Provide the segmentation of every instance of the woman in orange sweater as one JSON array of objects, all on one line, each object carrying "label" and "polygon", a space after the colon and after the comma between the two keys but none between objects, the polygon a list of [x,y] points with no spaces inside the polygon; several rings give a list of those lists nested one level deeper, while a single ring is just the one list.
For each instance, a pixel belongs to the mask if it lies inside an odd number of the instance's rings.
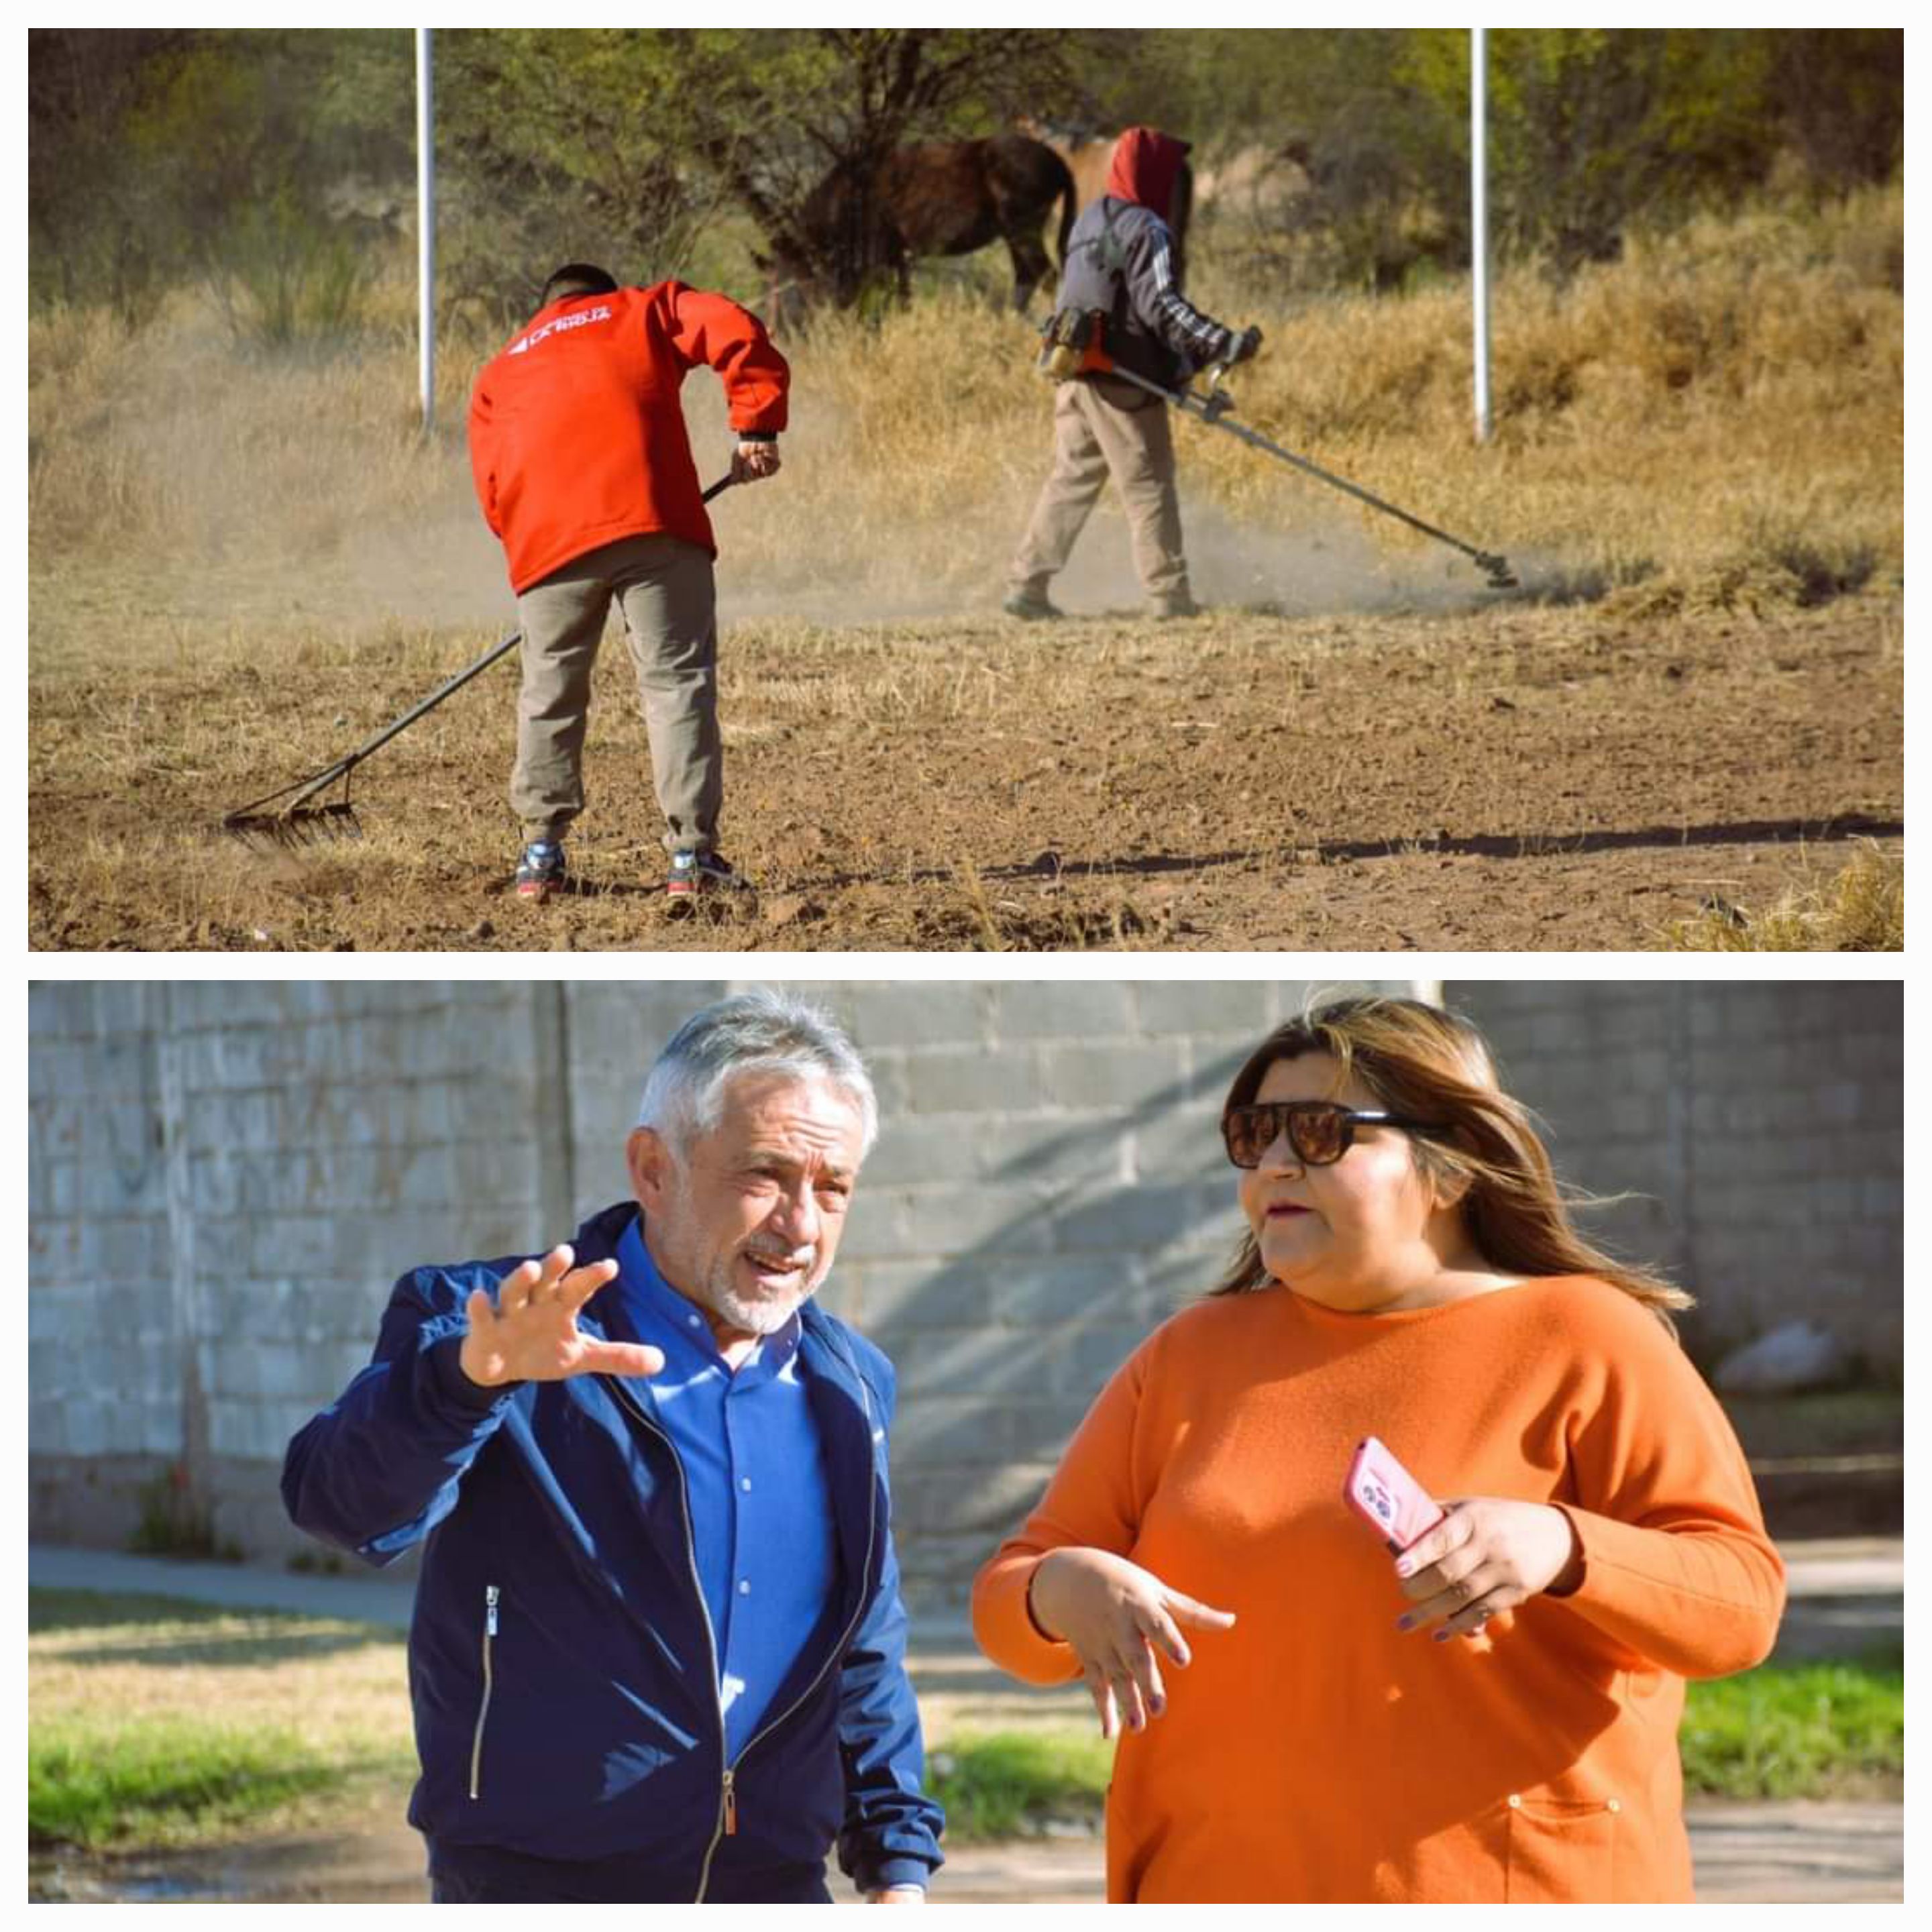
[{"label": "woman in orange sweater", "polygon": [[[1101,1392],[1035,1513],[982,1570],[974,1593],[976,1634],[990,1658],[1028,1682],[1087,1679],[1118,1749],[1106,1819],[1110,1900],[1688,1900],[1692,1883],[1676,1740],[1686,1680],[1746,1670],[1768,1652],[1783,1604],[1783,1577],[1736,1438],[1669,1327],[1683,1292],[1597,1252],[1577,1234],[1526,1110],[1502,1091],[1486,1046],[1467,1024],[1420,1003],[1377,998],[1339,1002],[1270,1034],[1235,1076],[1222,1120],[1250,1232],[1216,1292],[1158,1328]],[[1380,1436],[1448,1514],[1399,1557],[1343,1504],[1342,1484],[1357,1442]]]}]

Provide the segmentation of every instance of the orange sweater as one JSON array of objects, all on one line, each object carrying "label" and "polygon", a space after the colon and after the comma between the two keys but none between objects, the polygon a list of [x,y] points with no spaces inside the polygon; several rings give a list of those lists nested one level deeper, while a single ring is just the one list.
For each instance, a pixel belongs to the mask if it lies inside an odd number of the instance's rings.
[{"label": "orange sweater", "polygon": [[[1438,1308],[1350,1316],[1277,1288],[1196,1304],[1155,1331],[1102,1390],[1036,1511],[981,1571],[974,1593],[976,1633],[988,1656],[1024,1681],[1048,1684],[1078,1676],[1072,1650],[1041,1635],[1026,1607],[1030,1576],[1044,1551],[1078,1544],[1124,1554],[1180,1592],[1239,1616],[1232,1632],[1190,1631],[1190,1666],[1167,1670],[1168,1712],[1118,1744],[1106,1816],[1108,1898],[1114,1901],[1661,1900],[1692,1896],[1676,1738],[1686,1677],[1722,1676],[1757,1664],[1772,1646],[1783,1602],[1783,1566],[1767,1537],[1742,1451],[1715,1400],[1656,1318],[1623,1292],[1592,1278],[1540,1280]],[[1496,1494],[1563,1506],[1580,1537],[1584,1580],[1570,1596],[1534,1598],[1472,1640],[1396,1630],[1406,1607],[1384,1545],[1340,1500],[1354,1444],[1376,1433],[1437,1497]]]}]

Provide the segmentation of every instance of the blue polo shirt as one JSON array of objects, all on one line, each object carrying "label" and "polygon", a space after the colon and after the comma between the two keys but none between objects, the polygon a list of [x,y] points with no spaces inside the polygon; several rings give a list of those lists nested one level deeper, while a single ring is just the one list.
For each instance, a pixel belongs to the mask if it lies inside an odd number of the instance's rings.
[{"label": "blue polo shirt", "polygon": [[836,1558],[831,1506],[824,1454],[797,1362],[802,1325],[796,1315],[778,1333],[763,1337],[735,1373],[719,1352],[704,1313],[664,1282],[642,1238],[640,1220],[633,1220],[618,1242],[619,1285],[640,1339],[663,1350],[667,1366],[648,1385],[685,1472],[700,1582],[718,1651],[728,1761],[734,1761],[760,1724],[834,1590]]}]

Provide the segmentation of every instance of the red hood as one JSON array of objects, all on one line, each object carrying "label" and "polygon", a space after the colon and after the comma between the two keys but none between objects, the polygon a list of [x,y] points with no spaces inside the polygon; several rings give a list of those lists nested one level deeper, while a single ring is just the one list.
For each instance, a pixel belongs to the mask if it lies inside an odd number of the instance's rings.
[{"label": "red hood", "polygon": [[1121,134],[1114,149],[1106,192],[1112,196],[1139,203],[1165,220],[1169,219],[1174,186],[1191,144],[1150,128],[1136,126]]}]

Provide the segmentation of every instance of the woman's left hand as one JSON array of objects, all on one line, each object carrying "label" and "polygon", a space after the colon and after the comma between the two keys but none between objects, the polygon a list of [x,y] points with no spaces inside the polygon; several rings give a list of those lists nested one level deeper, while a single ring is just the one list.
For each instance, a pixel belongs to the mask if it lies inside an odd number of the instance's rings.
[{"label": "woman's left hand", "polygon": [[1444,1520],[1408,1547],[1395,1564],[1400,1587],[1414,1605],[1399,1621],[1399,1629],[1415,1631],[1439,1623],[1436,1640],[1477,1634],[1492,1616],[1552,1588],[1573,1589],[1582,1575],[1581,1549],[1569,1517],[1554,1506],[1495,1497],[1476,1497],[1446,1502]]}]

